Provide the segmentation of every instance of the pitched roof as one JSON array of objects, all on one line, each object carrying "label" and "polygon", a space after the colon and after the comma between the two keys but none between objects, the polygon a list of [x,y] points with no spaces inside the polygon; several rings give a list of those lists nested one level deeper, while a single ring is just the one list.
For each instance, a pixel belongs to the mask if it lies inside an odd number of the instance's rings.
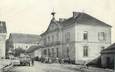
[{"label": "pitched roof", "polygon": [[101,53],[115,53],[115,43],[114,43],[107,48],[101,51]]},{"label": "pitched roof", "polygon": [[28,49],[27,50],[27,51],[25,52],[30,53],[38,49],[42,48],[42,46],[32,46]]},{"label": "pitched roof", "polygon": [[[74,24],[75,22],[78,22],[76,24],[90,24],[90,25],[102,25],[102,26],[109,26],[109,27],[112,27],[109,25],[95,18],[95,17],[89,15],[89,14],[86,13],[83,13],[83,12],[74,12],[74,13],[77,13],[77,16],[76,17],[73,17],[73,16],[67,19],[67,18],[60,21],[58,21],[54,19],[50,21],[50,24],[54,23],[53,24],[55,24],[58,25],[58,27],[62,28]],[[41,34],[41,36],[45,34],[48,32],[49,26],[45,32]],[[49,25],[50,26],[50,25]]]},{"label": "pitched roof", "polygon": [[13,43],[28,43],[26,44],[31,43],[35,44],[33,43],[39,43],[39,42],[41,39],[42,38],[38,35],[30,34],[16,33],[11,33],[9,39],[12,40]]},{"label": "pitched roof", "polygon": [[6,24],[6,22],[4,21],[0,21],[0,33],[7,33]]},{"label": "pitched roof", "polygon": [[53,18],[50,22],[50,23],[47,29],[44,33],[41,34],[41,36],[47,33],[48,33],[49,29],[51,24],[55,24],[59,30],[61,27],[61,23],[58,21],[54,19]]},{"label": "pitched roof", "polygon": [[75,17],[71,17],[66,20],[62,23],[64,27],[72,24],[76,22],[79,24],[94,24],[106,26],[110,26],[111,28],[111,26],[99,20],[92,16],[91,16],[88,14],[80,12],[75,12],[79,14],[74,18]]}]

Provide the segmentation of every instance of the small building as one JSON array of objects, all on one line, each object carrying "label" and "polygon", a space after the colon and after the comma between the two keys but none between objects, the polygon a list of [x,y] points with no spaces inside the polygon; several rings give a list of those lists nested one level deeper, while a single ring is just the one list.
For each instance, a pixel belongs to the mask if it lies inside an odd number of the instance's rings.
[{"label": "small building", "polygon": [[114,43],[102,51],[101,52],[101,63],[102,67],[113,68],[113,67],[115,63],[114,64],[115,60],[115,43]]},{"label": "small building", "polygon": [[4,21],[0,21],[0,58],[5,58],[6,50],[6,35],[7,35],[6,22]]},{"label": "small building", "polygon": [[51,57],[56,58],[56,57],[66,59],[68,59],[77,64],[90,61],[96,58],[101,55],[100,54],[101,50],[102,50],[108,47],[111,43],[111,26],[101,21],[90,15],[86,13],[80,12],[73,12],[73,16],[69,18],[59,19],[59,21],[55,19],[55,12],[51,12],[52,16],[53,16],[51,20],[47,30],[43,33],[41,35],[43,42],[43,51],[42,55],[47,57]]},{"label": "small building", "polygon": [[35,58],[41,58],[42,54],[42,48],[44,47],[40,46],[32,46],[25,52],[28,54],[32,57]]}]

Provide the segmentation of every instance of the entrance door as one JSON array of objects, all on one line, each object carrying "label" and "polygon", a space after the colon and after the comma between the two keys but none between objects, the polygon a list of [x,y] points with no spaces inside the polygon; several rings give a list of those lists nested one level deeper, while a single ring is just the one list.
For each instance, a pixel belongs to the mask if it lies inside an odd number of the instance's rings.
[{"label": "entrance door", "polygon": [[107,57],[106,59],[107,67],[109,67],[111,62],[110,61],[110,57]]}]

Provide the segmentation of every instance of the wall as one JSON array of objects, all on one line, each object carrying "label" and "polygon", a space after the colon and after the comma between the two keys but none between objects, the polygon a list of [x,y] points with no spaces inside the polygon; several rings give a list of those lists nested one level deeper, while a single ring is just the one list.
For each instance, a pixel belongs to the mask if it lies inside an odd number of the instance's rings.
[{"label": "wall", "polygon": [[[76,42],[75,46],[76,46],[75,52],[76,50],[75,54],[76,52],[75,56],[76,54],[76,62],[79,61],[84,60],[82,61],[87,61],[92,60],[98,57],[99,56],[100,56],[101,47],[103,47],[107,48],[111,43],[111,27],[98,25],[92,24],[94,25],[88,24],[76,24],[76,30],[75,35],[76,39],[75,37]],[[87,57],[83,57],[83,46],[88,46],[89,54],[88,52],[89,56]],[[100,32],[104,32],[106,35],[106,39],[101,41],[101,40],[98,39],[98,33]],[[83,40],[83,35],[84,31],[87,31],[88,33],[88,40]]]},{"label": "wall", "polygon": [[29,49],[31,46],[37,46],[37,44],[31,44],[19,43],[13,43],[13,45],[14,49],[19,48],[21,48],[25,50]]},{"label": "wall", "polygon": [[39,57],[40,59],[41,55],[41,49],[41,48],[34,51],[34,55],[35,57]]},{"label": "wall", "polygon": [[[67,48],[69,48],[69,53],[68,51],[69,55],[69,58],[74,61],[75,59],[75,25],[73,24],[68,26],[67,26],[63,28],[62,38],[63,36],[62,40],[63,44],[62,51],[63,53],[62,54],[64,58],[68,58],[67,53]],[[67,38],[67,33],[70,33],[70,39],[67,43],[66,36]]]}]

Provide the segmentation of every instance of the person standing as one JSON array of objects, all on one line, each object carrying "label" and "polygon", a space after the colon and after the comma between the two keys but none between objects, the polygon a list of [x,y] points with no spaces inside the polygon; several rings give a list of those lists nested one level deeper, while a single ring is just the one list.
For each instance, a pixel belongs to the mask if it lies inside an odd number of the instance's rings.
[{"label": "person standing", "polygon": [[34,58],[31,59],[32,67],[34,64]]}]

